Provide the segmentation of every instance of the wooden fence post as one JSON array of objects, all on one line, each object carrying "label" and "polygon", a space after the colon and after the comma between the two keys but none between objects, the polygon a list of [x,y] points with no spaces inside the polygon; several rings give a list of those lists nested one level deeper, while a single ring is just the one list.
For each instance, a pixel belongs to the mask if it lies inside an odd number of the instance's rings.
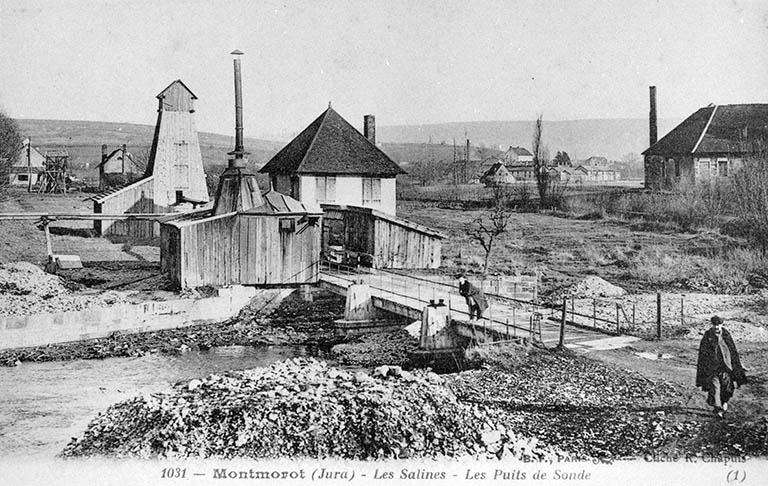
[{"label": "wooden fence post", "polygon": [[661,293],[657,291],[657,339],[661,339],[662,335],[662,308]]},{"label": "wooden fence post", "polygon": [[680,313],[680,321],[681,327],[684,327],[684,297],[682,294],[680,300],[681,304]]},{"label": "wooden fence post", "polygon": [[567,299],[564,299],[563,302],[560,329],[559,341],[558,348],[564,348],[564,340],[565,328],[567,313]]}]

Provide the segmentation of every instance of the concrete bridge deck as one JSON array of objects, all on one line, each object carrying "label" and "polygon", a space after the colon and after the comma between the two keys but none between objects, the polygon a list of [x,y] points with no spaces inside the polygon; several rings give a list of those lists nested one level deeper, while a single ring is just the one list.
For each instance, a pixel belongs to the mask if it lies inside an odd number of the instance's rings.
[{"label": "concrete bridge deck", "polygon": [[[510,300],[489,296],[489,307],[481,320],[470,323],[468,309],[464,298],[458,292],[458,286],[454,287],[438,282],[380,270],[355,271],[338,268],[324,267],[320,275],[321,286],[335,293],[345,295],[348,286],[354,283],[364,283],[370,287],[372,300],[375,307],[413,320],[420,320],[424,308],[430,301],[442,299],[449,308],[451,319],[458,324],[457,329],[460,335],[474,339],[479,343],[505,340],[522,337],[537,340],[548,346],[558,345],[561,325],[550,317],[559,318],[559,314],[554,314],[548,309]],[[611,338],[601,332],[567,325],[564,340],[566,347],[588,351],[593,346],[611,346],[604,342],[607,338],[618,347],[635,338],[620,336]]]}]

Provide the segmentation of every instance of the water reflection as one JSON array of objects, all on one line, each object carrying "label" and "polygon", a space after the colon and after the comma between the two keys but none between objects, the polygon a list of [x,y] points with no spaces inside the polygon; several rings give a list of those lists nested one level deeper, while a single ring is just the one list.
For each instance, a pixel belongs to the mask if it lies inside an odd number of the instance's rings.
[{"label": "water reflection", "polygon": [[312,354],[312,350],[304,346],[277,346],[261,347],[225,346],[203,351],[192,351],[176,356],[155,354],[134,358],[111,358],[103,360],[86,360],[39,363],[26,363],[14,368],[0,368],[0,456],[52,457],[59,452],[73,436],[79,436],[92,418],[112,404],[140,394],[147,394],[170,390],[170,384],[229,370],[246,369],[268,365],[275,361]]}]

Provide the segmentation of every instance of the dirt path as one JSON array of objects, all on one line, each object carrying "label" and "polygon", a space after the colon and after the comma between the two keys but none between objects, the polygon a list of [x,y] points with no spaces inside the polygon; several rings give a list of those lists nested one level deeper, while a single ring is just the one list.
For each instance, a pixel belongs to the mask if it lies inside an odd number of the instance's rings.
[{"label": "dirt path", "polygon": [[[690,339],[684,340],[656,341],[640,340],[625,348],[590,352],[587,356],[619,367],[637,372],[652,380],[665,380],[672,383],[679,395],[682,416],[698,417],[711,415],[711,409],[706,403],[704,392],[695,387],[696,362],[699,341]],[[768,382],[765,378],[768,374],[768,343],[737,343],[739,353],[748,375],[749,383],[737,390],[730,406],[729,413],[732,420],[758,420],[768,413]],[[647,356],[657,356],[652,360]]]}]

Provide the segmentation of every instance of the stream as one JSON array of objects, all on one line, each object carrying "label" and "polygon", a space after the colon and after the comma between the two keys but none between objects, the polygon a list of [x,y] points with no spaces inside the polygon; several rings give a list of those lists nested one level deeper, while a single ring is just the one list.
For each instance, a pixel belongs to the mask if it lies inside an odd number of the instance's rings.
[{"label": "stream", "polygon": [[311,354],[306,346],[269,346],[261,347],[225,346],[203,351],[192,351],[176,356],[161,354],[154,354],[132,358],[110,358],[102,360],[86,360],[28,363],[12,368],[0,368],[0,457],[51,458],[58,454],[73,437],[80,436],[90,421],[99,413],[115,403],[140,394],[148,394],[170,390],[170,384],[229,370],[247,369],[268,365],[277,361]]}]

